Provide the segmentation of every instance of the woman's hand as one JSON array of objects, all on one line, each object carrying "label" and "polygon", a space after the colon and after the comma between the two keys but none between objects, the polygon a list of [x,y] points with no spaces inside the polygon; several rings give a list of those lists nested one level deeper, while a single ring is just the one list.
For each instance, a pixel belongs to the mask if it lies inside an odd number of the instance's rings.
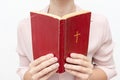
[{"label": "woman's hand", "polygon": [[46,80],[50,78],[53,74],[55,74],[58,69],[59,65],[57,62],[57,58],[56,57],[55,58],[53,54],[49,54],[44,56],[43,56],[39,58],[32,62],[31,63],[29,67],[31,67],[29,69],[24,76],[24,80]]},{"label": "woman's hand", "polygon": [[76,78],[76,80],[89,80],[90,75],[93,73],[93,65],[92,65],[90,60],[85,56],[81,54],[73,53],[70,55],[71,56],[67,58],[66,61],[67,63],[63,66],[65,66],[65,71],[75,76]]}]

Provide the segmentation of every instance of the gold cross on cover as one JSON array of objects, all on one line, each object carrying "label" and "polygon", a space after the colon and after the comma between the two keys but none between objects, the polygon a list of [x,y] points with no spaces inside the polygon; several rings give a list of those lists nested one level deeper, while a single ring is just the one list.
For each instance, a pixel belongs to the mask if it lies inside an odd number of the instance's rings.
[{"label": "gold cross on cover", "polygon": [[79,38],[80,34],[79,31],[76,31],[75,35],[74,36],[76,39],[76,43],[78,43]]}]

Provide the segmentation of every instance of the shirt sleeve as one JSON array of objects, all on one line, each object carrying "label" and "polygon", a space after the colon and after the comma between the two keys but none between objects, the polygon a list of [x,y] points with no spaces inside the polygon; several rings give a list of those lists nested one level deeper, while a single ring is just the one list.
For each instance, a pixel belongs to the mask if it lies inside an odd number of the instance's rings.
[{"label": "shirt sleeve", "polygon": [[99,68],[105,72],[107,76],[108,80],[109,80],[114,76],[116,75],[115,67],[113,57],[113,51],[114,47],[111,35],[109,24],[107,19],[105,19],[103,25],[103,31],[104,29],[103,33],[103,37],[102,40],[103,38],[102,42],[103,41],[100,47],[94,56],[94,63],[97,65],[95,67]]},{"label": "shirt sleeve", "polygon": [[23,35],[24,37],[22,30],[23,32],[23,28],[25,27],[23,27],[25,23],[24,22],[23,20],[22,23],[21,21],[18,27],[17,34],[17,50],[16,50],[18,54],[19,58],[19,66],[17,70],[17,74],[20,76],[21,80],[23,80],[23,77],[25,73],[28,69],[29,64],[30,62],[25,53],[26,53],[26,52],[25,48],[26,50],[24,38]]}]

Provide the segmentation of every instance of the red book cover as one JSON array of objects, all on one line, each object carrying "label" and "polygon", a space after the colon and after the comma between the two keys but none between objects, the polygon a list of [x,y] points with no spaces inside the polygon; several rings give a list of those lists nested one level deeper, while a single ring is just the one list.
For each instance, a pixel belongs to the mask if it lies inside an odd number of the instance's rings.
[{"label": "red book cover", "polygon": [[64,65],[66,57],[67,57],[71,54],[69,53],[79,53],[85,55],[87,55],[88,47],[89,36],[90,24],[91,12],[83,11],[79,11],[81,12],[77,12],[66,15],[64,17],[60,17],[53,15],[44,13],[36,12],[31,12],[31,25],[32,37],[32,41],[33,55],[34,59],[39,58],[41,56],[45,55],[49,53],[53,53],[58,59],[60,65],[59,68],[58,73],[60,73],[64,72]]}]

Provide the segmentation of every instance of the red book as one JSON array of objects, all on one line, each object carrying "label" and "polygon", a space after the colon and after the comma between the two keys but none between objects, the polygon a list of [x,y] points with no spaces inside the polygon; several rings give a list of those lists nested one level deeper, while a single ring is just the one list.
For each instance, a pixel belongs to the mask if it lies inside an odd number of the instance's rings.
[{"label": "red book", "polygon": [[67,57],[71,54],[69,53],[79,53],[85,55],[87,55],[88,48],[89,34],[90,24],[91,12],[86,11],[82,10],[83,11],[80,11],[68,14],[62,17],[59,17],[51,14],[36,12],[31,12],[31,23],[32,37],[32,41],[33,53],[34,59],[39,58],[41,56],[45,55],[49,53],[53,53],[58,59],[60,66],[58,72],[59,73],[65,72],[64,71],[64,65],[66,57]]}]

